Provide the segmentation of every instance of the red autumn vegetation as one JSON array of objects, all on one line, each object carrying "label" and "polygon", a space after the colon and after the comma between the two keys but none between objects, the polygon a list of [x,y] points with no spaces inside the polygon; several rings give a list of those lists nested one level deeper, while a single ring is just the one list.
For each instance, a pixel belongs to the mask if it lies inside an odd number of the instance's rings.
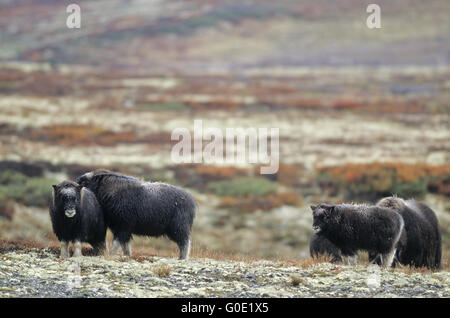
[{"label": "red autumn vegetation", "polygon": [[[317,171],[321,176],[322,185],[329,186],[346,187],[350,191],[354,193],[371,192],[369,191],[390,194],[404,192],[403,195],[423,195],[427,191],[435,192],[446,195],[450,195],[450,165],[430,165],[423,163],[418,164],[396,163],[387,163],[376,162],[363,164],[355,163],[351,163],[338,166],[320,168]],[[331,181],[336,179],[336,182]]]},{"label": "red autumn vegetation", "polygon": [[[280,163],[278,171],[274,174],[269,175],[265,175],[265,177],[273,181],[275,181],[281,184],[289,187],[293,187],[298,186],[301,180],[302,176],[302,166],[298,164],[290,164]],[[254,166],[254,174],[259,174],[261,166]]]},{"label": "red autumn vegetation", "polygon": [[51,126],[47,126],[36,129],[28,129],[26,135],[27,138],[35,141],[48,142],[65,146],[83,145],[86,146],[98,145],[107,146],[113,146],[122,143],[139,143],[162,144],[166,144],[170,143],[170,133],[160,132],[143,136],[138,136],[134,131],[130,130],[112,131],[98,126],[88,125],[53,125]]}]

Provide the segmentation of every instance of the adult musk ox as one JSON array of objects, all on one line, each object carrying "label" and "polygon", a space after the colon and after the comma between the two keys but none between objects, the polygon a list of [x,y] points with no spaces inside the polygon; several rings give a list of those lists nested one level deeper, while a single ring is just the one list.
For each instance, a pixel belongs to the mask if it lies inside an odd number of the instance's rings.
[{"label": "adult musk ox", "polygon": [[373,253],[381,257],[381,261],[384,266],[391,266],[396,250],[397,244],[401,236],[404,224],[402,217],[388,209],[376,206],[354,205],[348,204],[332,205],[323,203],[316,206],[311,206],[313,213],[313,229],[317,234],[322,235],[339,248],[343,256],[353,256],[357,254],[358,250],[365,250]]},{"label": "adult musk ox", "polygon": [[61,248],[60,257],[63,258],[69,257],[69,251],[68,246],[71,241],[74,247],[74,257],[81,256],[81,242],[88,242],[93,246],[95,254],[100,254],[104,252],[106,248],[105,239],[107,228],[104,221],[102,210],[95,196],[90,190],[70,181],[64,181],[57,185],[53,185],[52,194],[52,201],[50,207],[50,214],[53,230],[58,239],[61,243]]},{"label": "adult musk ox", "polygon": [[331,256],[331,262],[342,262],[342,254],[340,249],[334,244],[324,236],[316,233],[313,233],[312,237],[311,237],[309,246],[310,250],[310,256],[313,258],[317,258],[323,255]]},{"label": "adult musk ox", "polygon": [[406,236],[406,244],[399,248],[397,255],[397,259],[402,264],[417,267],[427,267],[431,269],[440,269],[441,265],[441,235],[438,220],[433,210],[424,204],[413,200],[406,200],[396,197],[387,197],[380,200],[377,204],[377,206],[389,209],[398,213],[404,220]]},{"label": "adult musk ox", "polygon": [[168,184],[157,182],[144,182],[136,178],[105,170],[96,170],[80,176],[77,180],[79,184],[88,188],[96,195],[104,212],[106,223],[114,235],[112,252],[116,252],[120,245],[125,255],[131,255],[131,247],[130,242],[132,234],[150,236],[155,237],[165,235],[179,246],[179,259],[188,259],[190,248],[190,235],[193,222],[195,216],[196,204],[191,195],[182,189]]}]

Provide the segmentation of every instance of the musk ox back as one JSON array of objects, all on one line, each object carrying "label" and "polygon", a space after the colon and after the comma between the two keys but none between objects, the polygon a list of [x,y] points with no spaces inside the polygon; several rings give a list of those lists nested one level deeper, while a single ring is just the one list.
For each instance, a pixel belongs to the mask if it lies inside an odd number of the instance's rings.
[{"label": "musk ox back", "polygon": [[106,227],[101,208],[94,194],[88,189],[80,186],[76,183],[69,181],[64,181],[57,185],[53,185],[52,200],[50,207],[50,214],[53,230],[58,239],[61,243],[61,252],[60,256],[64,258],[69,256],[68,244],[72,242],[74,246],[74,256],[81,256],[81,242],[88,242],[93,246],[95,254],[99,254],[106,250],[105,238],[106,234]]},{"label": "musk ox back", "polygon": [[400,247],[397,254],[397,258],[400,264],[418,267],[427,267],[431,269],[439,269],[441,266],[441,253],[442,249],[441,236],[438,220],[433,210],[424,204],[413,200],[406,200],[396,197],[387,197],[380,200],[376,205],[385,208],[387,208],[398,213],[403,219],[405,224],[406,240],[406,244]]},{"label": "musk ox back", "polygon": [[342,204],[338,205],[321,204],[316,207],[312,206],[313,214],[313,229],[317,234],[322,235],[339,248],[343,256],[352,256],[357,254],[358,250],[365,250],[381,257],[382,264],[390,267],[393,261],[398,241],[400,239],[404,224],[400,215],[382,207],[373,206]]},{"label": "musk ox back", "polygon": [[125,255],[131,255],[131,248],[130,241],[133,234],[157,237],[165,235],[179,246],[179,258],[184,259],[188,257],[190,248],[190,235],[195,215],[196,204],[191,195],[181,188],[160,182],[144,182],[134,177],[124,175],[105,170],[98,170],[81,175],[76,181],[94,192],[104,212],[106,223],[114,234],[113,245],[113,251],[117,250],[120,244]]}]

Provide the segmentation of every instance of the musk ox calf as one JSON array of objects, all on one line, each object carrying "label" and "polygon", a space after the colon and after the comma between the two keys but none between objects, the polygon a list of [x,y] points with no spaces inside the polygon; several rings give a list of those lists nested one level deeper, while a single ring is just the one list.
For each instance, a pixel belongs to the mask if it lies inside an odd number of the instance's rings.
[{"label": "musk ox calf", "polygon": [[390,210],[382,207],[374,206],[354,205],[348,204],[332,205],[323,203],[317,206],[311,206],[313,213],[313,229],[317,234],[322,235],[339,248],[343,256],[353,256],[357,254],[358,250],[365,250],[380,256],[383,266],[391,266],[396,250],[397,244],[400,239],[404,225],[403,219],[398,213],[394,213]]},{"label": "musk ox calf", "polygon": [[[325,237],[319,234],[313,233],[313,234],[310,240],[310,254],[312,258],[318,258],[323,255],[331,257],[331,263],[339,262],[343,262],[343,258],[341,250],[334,244]],[[398,243],[397,244],[396,256],[394,258],[392,265],[394,268],[399,262],[398,255],[406,245],[406,233],[404,228]],[[381,266],[381,258],[378,254],[373,252],[369,252],[368,258],[371,263],[376,263]],[[350,255],[344,258],[350,263],[351,262],[355,263],[358,255]]]},{"label": "musk ox calf", "polygon": [[182,189],[168,184],[157,182],[144,182],[136,178],[105,170],[96,170],[80,176],[76,181],[81,185],[90,189],[96,196],[103,210],[106,223],[114,235],[112,252],[117,251],[120,245],[125,255],[131,255],[131,247],[130,242],[132,234],[156,237],[165,235],[179,246],[179,259],[188,259],[190,248],[190,235],[193,222],[195,216],[196,204],[191,195]]},{"label": "musk ox calf", "polygon": [[433,210],[424,204],[413,200],[406,200],[396,197],[387,197],[380,200],[377,204],[377,206],[389,209],[398,213],[404,220],[406,236],[406,243],[399,247],[396,257],[401,264],[417,267],[427,267],[431,269],[440,269],[441,265],[441,256],[442,250],[441,235],[438,220]]},{"label": "musk ox calf", "polygon": [[313,258],[317,258],[322,255],[326,255],[332,257],[331,262],[342,262],[342,254],[339,248],[324,236],[316,233],[311,236],[309,248],[310,248],[310,256]]},{"label": "musk ox calf", "polygon": [[105,240],[107,228],[105,224],[103,214],[100,206],[95,196],[90,190],[70,181],[64,181],[57,185],[53,185],[52,194],[52,201],[50,207],[50,214],[53,230],[58,239],[61,243],[61,248],[60,257],[63,258],[69,257],[69,251],[68,246],[71,241],[74,247],[73,257],[81,256],[81,242],[87,242],[91,244],[96,255],[103,253],[106,248]]}]

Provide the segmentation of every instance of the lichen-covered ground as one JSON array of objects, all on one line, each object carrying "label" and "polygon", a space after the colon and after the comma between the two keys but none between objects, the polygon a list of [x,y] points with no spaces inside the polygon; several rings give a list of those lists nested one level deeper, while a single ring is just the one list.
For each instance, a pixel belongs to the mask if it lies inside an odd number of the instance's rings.
[{"label": "lichen-covered ground", "polygon": [[185,261],[174,259],[144,256],[130,259],[118,256],[110,258],[86,256],[81,258],[59,259],[53,250],[46,249],[34,249],[27,251],[17,250],[0,253],[0,297],[450,297],[450,272],[417,272],[399,269],[395,270],[386,270],[373,266],[348,266],[325,263],[309,263],[270,261],[264,260],[239,262],[208,259],[192,259]]}]

